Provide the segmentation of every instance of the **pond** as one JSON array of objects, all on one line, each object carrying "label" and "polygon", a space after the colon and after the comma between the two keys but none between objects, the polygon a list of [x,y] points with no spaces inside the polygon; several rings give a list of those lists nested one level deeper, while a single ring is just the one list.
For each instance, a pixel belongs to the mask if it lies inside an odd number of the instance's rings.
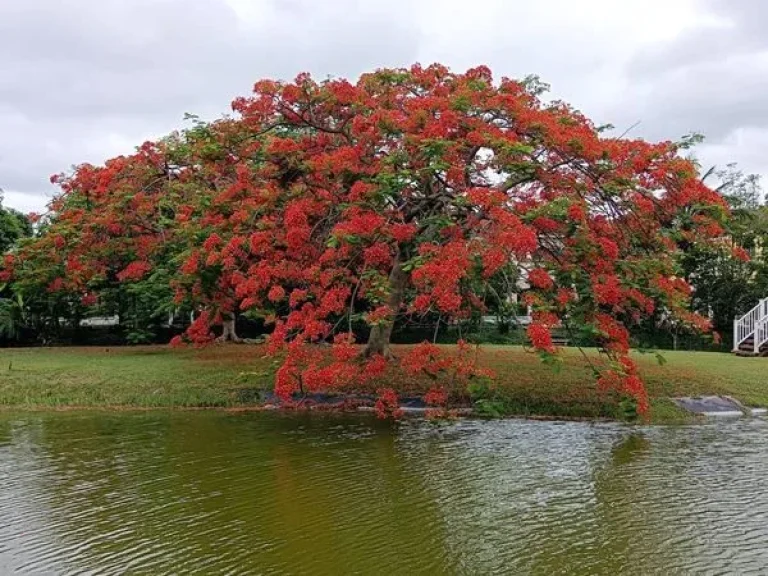
[{"label": "pond", "polygon": [[359,416],[197,413],[40,413],[0,414],[0,574],[491,574],[602,574],[743,573],[762,570],[768,563],[768,420],[752,419],[679,427],[636,427],[608,424],[465,420],[439,426],[415,419],[392,425]]}]

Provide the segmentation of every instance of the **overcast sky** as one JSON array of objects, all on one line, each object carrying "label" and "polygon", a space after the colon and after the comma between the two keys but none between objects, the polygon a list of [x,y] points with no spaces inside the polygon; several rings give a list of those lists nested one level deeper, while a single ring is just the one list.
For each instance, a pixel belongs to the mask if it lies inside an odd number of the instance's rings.
[{"label": "overcast sky", "polygon": [[573,104],[599,123],[612,123],[620,132],[640,121],[630,134],[651,139],[674,139],[692,131],[702,132],[708,140],[695,152],[705,166],[738,162],[744,170],[768,175],[768,33],[768,2],[759,0],[491,0],[247,0],[0,0],[0,182],[7,207],[41,211],[55,190],[48,182],[49,176],[83,162],[98,163],[181,126],[185,111],[210,119],[228,111],[232,97],[247,94],[257,78],[291,79],[299,72],[356,78],[360,73],[380,67],[441,62],[458,71],[480,64],[489,65],[496,76],[522,77],[533,72],[552,85],[552,94]]}]

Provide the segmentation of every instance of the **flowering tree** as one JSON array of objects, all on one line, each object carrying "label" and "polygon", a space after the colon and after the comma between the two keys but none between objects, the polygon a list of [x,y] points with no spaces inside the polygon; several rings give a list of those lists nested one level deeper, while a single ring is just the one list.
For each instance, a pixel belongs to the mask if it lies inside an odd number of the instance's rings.
[{"label": "flowering tree", "polygon": [[[49,289],[94,287],[110,273],[123,282],[139,281],[161,261],[174,263],[171,283],[178,301],[192,300],[206,309],[190,329],[189,338],[200,343],[211,338],[210,325],[230,321],[238,311],[258,311],[275,324],[268,351],[286,355],[276,379],[277,392],[287,397],[296,390],[335,389],[381,374],[387,360],[397,360],[409,371],[470,377],[477,372],[465,356],[444,358],[434,346],[418,347],[406,357],[395,359],[388,344],[395,322],[435,312],[447,321],[460,320],[481,309],[488,291],[502,285],[510,295],[523,277],[532,288],[523,296],[534,312],[528,339],[545,357],[556,353],[550,330],[564,325],[590,331],[610,358],[598,382],[636,399],[640,412],[647,410],[646,392],[629,357],[628,326],[660,310],[686,324],[706,330],[707,320],[688,312],[689,285],[676,276],[675,255],[682,244],[705,243],[721,234],[726,211],[722,199],[698,180],[694,164],[680,157],[678,144],[605,137],[590,121],[564,103],[543,103],[536,82],[494,81],[485,66],[458,75],[439,65],[417,67],[364,74],[355,85],[345,80],[316,81],[304,74],[289,84],[264,79],[255,85],[253,95],[233,101],[236,117],[197,126],[97,168],[81,167],[63,185],[56,224],[42,239],[63,263]],[[371,327],[364,349],[355,348],[352,324],[361,319]],[[23,252],[6,263],[9,276],[24,258]],[[390,393],[382,401],[383,410],[393,405]],[[330,353],[315,343],[332,342]],[[436,388],[429,398],[445,396]]]}]

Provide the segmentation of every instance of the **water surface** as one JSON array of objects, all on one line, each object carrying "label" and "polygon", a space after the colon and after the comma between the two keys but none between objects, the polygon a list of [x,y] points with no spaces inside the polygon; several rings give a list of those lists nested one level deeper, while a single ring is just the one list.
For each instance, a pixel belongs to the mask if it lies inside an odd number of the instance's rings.
[{"label": "water surface", "polygon": [[519,421],[464,421],[438,426],[419,421],[388,424],[365,418],[324,415],[231,414],[210,412],[127,414],[0,414],[0,574],[619,574],[749,573],[764,570],[768,563],[768,421],[756,419],[683,427],[643,427]]}]

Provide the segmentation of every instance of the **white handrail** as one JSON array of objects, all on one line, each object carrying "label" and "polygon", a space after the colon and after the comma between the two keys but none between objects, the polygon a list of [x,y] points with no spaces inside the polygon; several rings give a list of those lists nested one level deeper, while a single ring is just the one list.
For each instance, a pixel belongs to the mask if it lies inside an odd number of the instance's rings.
[{"label": "white handrail", "polygon": [[768,342],[768,317],[762,319],[759,323],[756,328],[755,337],[753,346],[753,350],[755,355],[759,354],[761,347]]},{"label": "white handrail", "polygon": [[[768,298],[759,301],[756,306],[740,318],[734,320],[734,342],[733,347],[734,351],[738,350],[740,344],[747,340],[750,336],[754,337],[753,344],[755,353],[759,352],[759,347],[768,340],[768,312]],[[756,331],[761,330],[759,334]]]}]

